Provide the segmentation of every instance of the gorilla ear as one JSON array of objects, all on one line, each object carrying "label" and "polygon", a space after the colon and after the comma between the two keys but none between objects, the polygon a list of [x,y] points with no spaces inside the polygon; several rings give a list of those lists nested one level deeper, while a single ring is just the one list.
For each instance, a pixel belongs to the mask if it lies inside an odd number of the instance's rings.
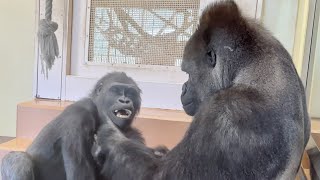
[{"label": "gorilla ear", "polygon": [[207,53],[207,57],[206,58],[209,64],[212,68],[214,68],[216,64],[216,53],[212,50],[211,50]]}]

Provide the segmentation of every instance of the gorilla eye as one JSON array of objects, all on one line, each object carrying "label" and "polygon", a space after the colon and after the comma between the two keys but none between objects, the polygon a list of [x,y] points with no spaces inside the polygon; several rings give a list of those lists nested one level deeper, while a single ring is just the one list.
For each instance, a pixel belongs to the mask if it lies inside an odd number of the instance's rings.
[{"label": "gorilla eye", "polygon": [[133,98],[140,96],[139,95],[139,93],[135,90],[130,90],[126,92],[126,96]]},{"label": "gorilla eye", "polygon": [[109,90],[111,92],[116,94],[120,94],[121,90],[122,89],[116,86],[112,86]]},{"label": "gorilla eye", "polygon": [[208,52],[207,53],[207,60],[211,67],[215,67],[216,63],[216,55],[214,51],[212,50]]}]

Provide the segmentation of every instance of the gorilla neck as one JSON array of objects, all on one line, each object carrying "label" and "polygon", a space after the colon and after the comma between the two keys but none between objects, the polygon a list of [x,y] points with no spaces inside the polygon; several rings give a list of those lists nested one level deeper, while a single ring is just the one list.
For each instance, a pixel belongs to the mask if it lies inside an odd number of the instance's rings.
[{"label": "gorilla neck", "polygon": [[102,124],[104,124],[108,122],[106,121],[111,121],[111,119],[110,119],[108,114],[107,113],[107,112],[102,109],[100,109],[98,108],[99,119],[99,123]]},{"label": "gorilla neck", "polygon": [[105,105],[98,100],[102,98],[98,98],[98,96],[93,96],[89,98],[91,99],[91,100],[95,106],[96,109],[98,114],[98,122],[99,124],[103,124],[107,122],[108,115],[107,114],[106,110],[104,108],[107,106],[103,106]]}]

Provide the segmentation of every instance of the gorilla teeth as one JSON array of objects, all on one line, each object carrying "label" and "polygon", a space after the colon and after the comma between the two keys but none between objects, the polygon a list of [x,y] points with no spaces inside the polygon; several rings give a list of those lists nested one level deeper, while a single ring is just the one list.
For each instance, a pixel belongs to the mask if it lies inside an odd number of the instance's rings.
[{"label": "gorilla teeth", "polygon": [[115,110],[114,112],[117,117],[122,118],[129,118],[131,116],[132,112],[130,110],[126,109],[123,109],[119,110]]},{"label": "gorilla teeth", "polygon": [[125,115],[117,114],[117,117],[124,118],[128,118],[130,116]]}]

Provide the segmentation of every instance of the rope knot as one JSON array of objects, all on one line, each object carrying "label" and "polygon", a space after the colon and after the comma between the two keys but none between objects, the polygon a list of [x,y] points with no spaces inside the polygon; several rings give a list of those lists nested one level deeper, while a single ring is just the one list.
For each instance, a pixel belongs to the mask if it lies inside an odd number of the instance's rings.
[{"label": "rope knot", "polygon": [[57,23],[46,19],[42,19],[41,21],[40,19],[39,28],[38,35],[41,36],[48,36],[54,34],[54,32],[58,29],[58,25]]},{"label": "rope knot", "polygon": [[53,0],[46,0],[45,15],[45,19],[40,20],[39,24],[38,35],[40,49],[41,67],[41,72],[45,74],[46,78],[48,78],[48,71],[51,70],[55,60],[55,58],[59,56],[59,49],[57,39],[55,33],[55,32],[58,28],[58,24],[57,23],[52,21],[52,16]]},{"label": "rope knot", "polygon": [[46,19],[42,19],[39,24],[39,27],[38,36],[40,48],[42,62],[42,71],[46,76],[48,79],[48,71],[51,70],[55,60],[55,58],[59,56],[59,49],[57,40],[56,36],[54,32],[58,29],[58,24],[55,22]]}]

